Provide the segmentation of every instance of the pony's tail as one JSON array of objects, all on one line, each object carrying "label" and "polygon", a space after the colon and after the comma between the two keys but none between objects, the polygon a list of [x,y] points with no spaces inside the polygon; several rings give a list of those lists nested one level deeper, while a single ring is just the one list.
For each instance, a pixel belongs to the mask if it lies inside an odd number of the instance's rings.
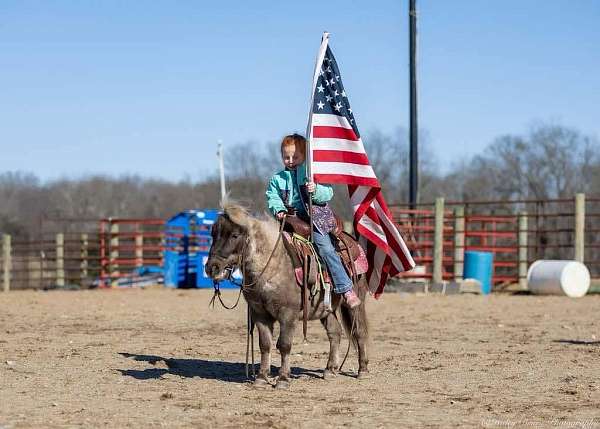
[{"label": "pony's tail", "polygon": [[366,314],[366,309],[365,304],[367,292],[367,285],[364,275],[361,275],[357,282],[357,286],[355,290],[361,301],[360,305],[354,309],[350,309],[344,305],[340,305],[341,320],[347,336],[351,341],[354,346],[355,350],[358,348],[357,342],[358,338],[362,338],[368,342],[369,332],[368,320]]}]

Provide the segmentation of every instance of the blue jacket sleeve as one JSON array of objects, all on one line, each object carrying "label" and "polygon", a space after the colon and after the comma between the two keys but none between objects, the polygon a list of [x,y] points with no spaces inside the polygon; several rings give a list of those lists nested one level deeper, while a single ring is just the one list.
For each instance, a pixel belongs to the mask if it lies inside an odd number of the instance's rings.
[{"label": "blue jacket sleeve", "polygon": [[333,196],[333,188],[331,185],[321,184],[316,184],[315,191],[312,197],[313,202],[319,204],[323,204],[330,201]]},{"label": "blue jacket sleeve", "polygon": [[267,203],[268,210],[274,215],[281,211],[286,211],[285,205],[280,196],[278,182],[276,176],[274,176],[270,179],[265,195],[266,195]]}]

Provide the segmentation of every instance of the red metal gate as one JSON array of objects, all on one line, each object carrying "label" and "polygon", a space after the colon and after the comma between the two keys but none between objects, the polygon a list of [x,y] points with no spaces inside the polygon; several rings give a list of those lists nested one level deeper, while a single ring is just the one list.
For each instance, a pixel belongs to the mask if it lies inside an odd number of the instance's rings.
[{"label": "red metal gate", "polygon": [[465,218],[465,251],[484,251],[493,253],[493,269],[492,280],[493,284],[508,283],[518,283],[518,217],[513,215],[505,215],[501,216],[489,215],[467,215]]}]

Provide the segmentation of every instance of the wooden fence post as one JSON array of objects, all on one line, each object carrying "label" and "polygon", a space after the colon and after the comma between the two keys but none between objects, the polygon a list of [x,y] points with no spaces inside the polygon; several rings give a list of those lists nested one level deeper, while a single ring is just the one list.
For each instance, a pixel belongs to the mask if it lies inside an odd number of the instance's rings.
[{"label": "wooden fence post", "polygon": [[118,269],[119,247],[119,224],[110,219],[110,246],[109,269],[109,274],[111,287],[118,287]]},{"label": "wooden fence post", "polygon": [[454,209],[454,277],[455,281],[463,280],[464,264],[465,228],[465,211],[463,206],[459,206]]},{"label": "wooden fence post", "polygon": [[61,232],[56,235],[56,286],[65,286],[64,256],[64,236]]},{"label": "wooden fence post", "polygon": [[3,244],[3,288],[4,292],[9,292],[10,288],[10,283],[11,265],[11,236],[4,233],[2,242]]},{"label": "wooden fence post", "polygon": [[579,262],[584,263],[585,241],[585,194],[581,193],[577,193],[575,196],[575,212],[574,233],[575,237],[574,248],[574,259]]},{"label": "wooden fence post", "polygon": [[81,282],[88,277],[88,265],[89,267],[88,260],[88,234],[83,233],[81,236],[81,247],[80,256],[81,260],[80,267],[81,272],[80,273],[80,282]]},{"label": "wooden fence post", "polygon": [[528,286],[527,283],[528,259],[528,216],[527,212],[521,212],[518,216],[518,282],[521,290],[526,290]]},{"label": "wooden fence post", "polygon": [[144,238],[142,233],[138,233],[135,237],[135,266],[140,268],[143,264],[143,250]]},{"label": "wooden fence post", "polygon": [[444,198],[436,198],[435,207],[435,216],[434,239],[433,269],[433,283],[441,283],[443,279],[442,277],[443,255],[443,240],[444,226],[443,222],[444,218]]}]

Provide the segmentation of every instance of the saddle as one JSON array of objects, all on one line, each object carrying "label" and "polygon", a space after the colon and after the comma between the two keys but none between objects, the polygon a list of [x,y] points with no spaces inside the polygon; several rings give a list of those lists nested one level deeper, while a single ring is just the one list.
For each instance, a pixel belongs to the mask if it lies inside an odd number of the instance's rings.
[{"label": "saddle", "polygon": [[[309,297],[314,298],[321,289],[323,289],[325,306],[331,309],[331,281],[325,265],[321,263],[315,249],[309,239],[311,227],[307,222],[292,214],[285,217],[283,236],[283,243],[291,259],[294,269],[297,283],[302,289],[303,329],[304,338],[306,339],[309,301]],[[358,275],[365,273],[368,269],[368,264],[365,252],[355,238],[343,231],[341,219],[336,215],[336,228],[330,233],[335,237],[333,243],[350,278],[355,283]]]},{"label": "saddle", "polygon": [[[310,234],[310,227],[307,222],[294,215],[288,215],[286,218],[286,224],[284,227],[284,243],[296,272],[296,280],[301,286],[303,275],[302,271],[304,258],[309,258],[308,284],[311,286],[316,285],[319,274],[318,269],[318,260],[311,263],[316,257],[312,247],[308,242]],[[336,250],[340,257],[348,275],[354,280],[356,276],[367,271],[366,257],[364,251],[356,239],[349,234],[343,231],[343,224],[340,218],[336,215],[336,227],[331,233],[334,237],[333,243]],[[327,279],[328,275],[323,265],[323,276]]]}]

